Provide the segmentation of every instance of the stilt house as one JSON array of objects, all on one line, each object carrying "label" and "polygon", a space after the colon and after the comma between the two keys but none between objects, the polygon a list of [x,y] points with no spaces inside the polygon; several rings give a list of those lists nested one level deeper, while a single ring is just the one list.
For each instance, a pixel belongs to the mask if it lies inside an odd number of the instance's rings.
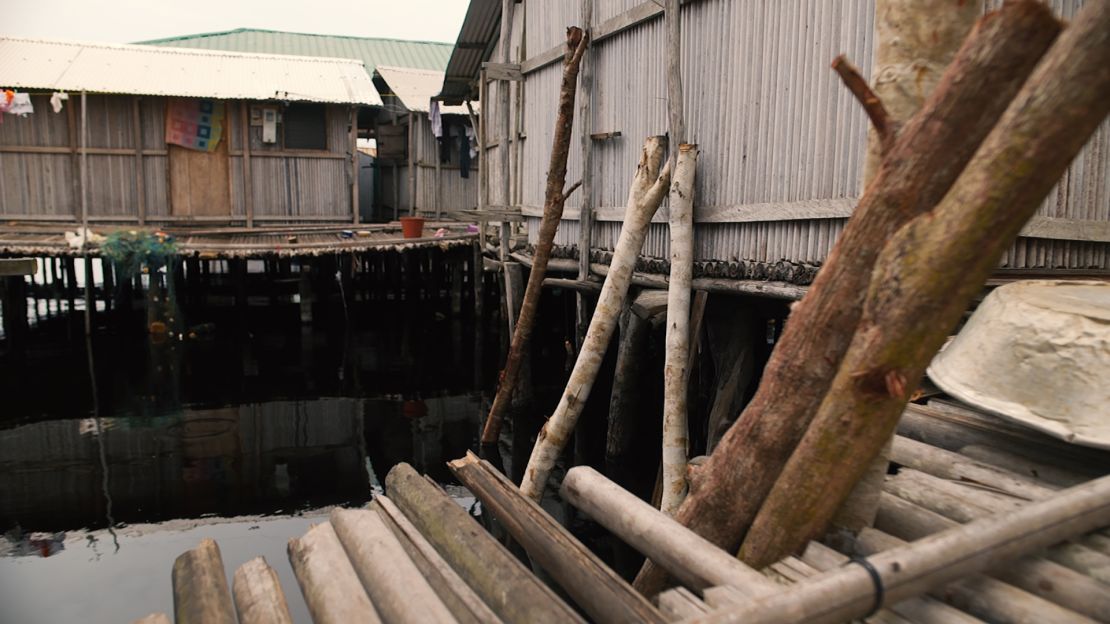
[{"label": "stilt house", "polygon": [[359,218],[356,149],[359,109],[382,104],[361,62],[353,60],[170,49],[132,45],[88,44],[26,39],[0,38],[0,85],[14,96],[30,95],[24,115],[4,114],[0,130],[0,220],[144,224],[148,223],[217,222],[250,226],[263,222],[357,222]]}]

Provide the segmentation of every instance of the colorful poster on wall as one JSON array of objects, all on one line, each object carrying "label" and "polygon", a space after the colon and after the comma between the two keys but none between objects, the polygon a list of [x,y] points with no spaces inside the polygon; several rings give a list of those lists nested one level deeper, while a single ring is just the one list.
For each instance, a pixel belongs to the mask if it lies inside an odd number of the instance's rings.
[{"label": "colorful poster on wall", "polygon": [[222,135],[225,111],[223,102],[213,100],[172,98],[167,101],[165,134],[167,143],[177,145],[191,149],[211,152],[216,150]]}]

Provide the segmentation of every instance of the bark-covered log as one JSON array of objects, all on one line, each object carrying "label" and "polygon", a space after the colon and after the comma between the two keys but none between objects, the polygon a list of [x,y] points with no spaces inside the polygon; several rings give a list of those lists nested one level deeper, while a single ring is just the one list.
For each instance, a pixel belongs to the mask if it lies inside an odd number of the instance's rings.
[{"label": "bark-covered log", "polygon": [[[1059,31],[1060,25],[1040,2],[1013,2],[981,19],[925,106],[900,132],[874,182],[868,188],[835,247],[802,302],[795,308],[767,366],[758,392],[705,465],[701,490],[693,489],[675,516],[684,524],[729,551],[737,546],[826,393],[858,322],[871,272],[882,245],[903,225],[931,208],[942,198]],[[635,585],[651,595],[666,584],[662,573],[647,562]]]},{"label": "bark-covered log", "polygon": [[[669,195],[670,266],[665,343],[662,461],[663,486],[660,510],[670,515],[679,507],[687,492],[686,474],[688,445],[687,402],[690,374],[690,345],[692,340],[690,322],[692,271],[694,247],[693,224],[694,183],[698,151],[695,145],[684,144],[680,146]],[[677,13],[678,0],[670,0]]]},{"label": "bark-covered log", "polygon": [[506,622],[532,623],[583,622],[582,618],[541,582],[458,505],[434,484],[422,477],[410,465],[402,463],[392,469],[386,479],[387,495],[449,564],[459,573],[490,608]]},{"label": "bark-covered log", "polygon": [[466,457],[447,463],[450,469],[501,522],[517,542],[523,546],[531,558],[556,580],[559,584],[594,621],[604,623],[633,621],[663,623],[665,619],[645,598],[634,590],[585,546],[534,502],[522,495],[513,483],[471,452]]},{"label": "bark-covered log", "polygon": [[486,420],[482,435],[482,444],[496,444],[504,415],[510,405],[514,389],[535,322],[543,281],[552,250],[555,233],[561,220],[566,196],[566,171],[574,114],[574,106],[580,62],[588,44],[588,37],[577,27],[567,28],[567,43],[564,59],[562,79],[550,161],[547,172],[544,211],[539,230],[529,279],[498,390]]},{"label": "bark-covered log", "polygon": [[538,501],[541,497],[555,459],[565,446],[589,395],[626,299],[634,267],[652,218],[659,206],[670,182],[670,169],[666,167],[658,174],[666,141],[665,137],[649,137],[645,142],[639,164],[629,192],[624,224],[586,337],[558,406],[539,433],[520,488],[526,496]]},{"label": "bark-covered log", "polygon": [[755,567],[778,560],[825,530],[833,514],[897,426],[898,419],[931,360],[1009,246],[1110,110],[1110,0],[1090,1],[1045,56],[944,199],[932,211],[912,221],[892,238],[878,259],[860,324],[831,386],[809,428],[772,489],[744,541],[740,556]]}]

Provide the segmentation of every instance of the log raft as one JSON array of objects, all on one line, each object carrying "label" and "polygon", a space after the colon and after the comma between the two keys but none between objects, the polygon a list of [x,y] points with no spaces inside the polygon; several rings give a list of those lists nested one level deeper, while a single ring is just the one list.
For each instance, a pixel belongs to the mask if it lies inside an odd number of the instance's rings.
[{"label": "log raft", "polygon": [[[380,496],[363,510],[342,510],[291,542],[290,557],[314,621],[572,622],[577,621],[738,622],[839,622],[854,618],[871,623],[1081,622],[1110,621],[1109,557],[1103,550],[1110,521],[1110,477],[1081,477],[1071,472],[1068,484],[1052,483],[1020,471],[1022,466],[1064,464],[1078,453],[1100,468],[1110,462],[1110,453],[1072,447],[1038,433],[1012,428],[963,406],[911,404],[902,419],[875,525],[852,535],[832,534],[757,572],[587,466],[569,469],[560,492],[568,503],[668,571],[675,585],[656,596],[641,596],[586,547],[488,464],[471,455],[451,463],[452,470],[547,574],[543,582],[433,482],[401,463],[386,478],[388,496]],[[257,558],[225,576],[217,545],[209,540],[181,557],[174,572],[177,620],[235,621],[288,621],[285,593],[267,563]],[[159,613],[136,621],[169,622]]]}]

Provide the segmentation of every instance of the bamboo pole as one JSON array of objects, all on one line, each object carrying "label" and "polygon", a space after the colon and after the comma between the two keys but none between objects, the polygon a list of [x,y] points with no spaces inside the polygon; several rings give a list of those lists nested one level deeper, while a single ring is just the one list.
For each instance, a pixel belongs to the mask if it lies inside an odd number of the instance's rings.
[{"label": "bamboo pole", "polygon": [[568,196],[578,185],[565,189],[566,170],[574,113],[574,102],[578,69],[589,40],[580,29],[573,27],[567,30],[567,42],[555,129],[546,183],[544,214],[541,221],[535,253],[523,301],[498,389],[485,422],[481,439],[483,445],[494,444],[498,439],[504,414],[508,409],[522,364],[523,357],[531,338],[543,282],[551,254],[555,234],[562,216],[563,206]]},{"label": "bamboo pole", "polygon": [[456,621],[379,515],[371,510],[350,510],[337,508],[331,512],[329,519],[363,586],[382,619],[392,624],[451,623]]},{"label": "bamboo pole", "polygon": [[[875,181],[867,189],[839,240],[801,303],[793,309],[790,319],[766,367],[759,389],[710,457],[676,516],[680,522],[729,551],[737,546],[827,391],[859,319],[866,290],[881,245],[912,218],[930,209],[943,196],[993,125],[1059,30],[1059,24],[1040,2],[1010,2],[980,21],[922,110],[899,132]],[[663,575],[648,563],[637,578],[636,588],[652,595],[665,585]]]},{"label": "bamboo pole", "polygon": [[219,547],[214,540],[204,538],[198,546],[180,555],[174,562],[172,576],[175,622],[179,624],[235,624],[236,620]]},{"label": "bamboo pole", "polygon": [[486,509],[492,512],[517,542],[525,548],[532,559],[556,580],[559,584],[595,622],[665,622],[664,618],[654,607],[533,501],[521,495],[517,487],[488,463],[481,460],[471,452],[466,457],[447,463],[450,469],[482,502]]},{"label": "bamboo pole", "polygon": [[[1110,591],[1101,582],[1054,562],[1038,557],[1024,557],[991,571],[991,576],[1098,621],[1110,621]],[[958,526],[957,522],[884,492],[880,498],[875,528],[901,539],[911,541]]]},{"label": "bamboo pole", "polygon": [[386,477],[386,489],[389,497],[419,531],[495,613],[506,622],[532,623],[583,622],[581,618],[488,533],[461,507],[434,484],[417,474],[410,465],[402,463],[394,467]]},{"label": "bamboo pole", "polygon": [[876,582],[862,564],[846,566],[803,582],[786,591],[752,600],[747,605],[714,612],[696,622],[722,624],[834,623],[864,616],[876,606],[892,604],[969,575],[999,566],[1010,560],[1110,523],[1110,476],[1062,491],[1050,499],[1033,503],[1013,513],[989,517],[869,557],[868,562],[884,588],[881,599],[876,601]]},{"label": "bamboo pole", "polygon": [[366,593],[331,524],[322,523],[312,526],[302,537],[290,539],[288,545],[289,559],[313,621],[317,624],[341,624],[354,623],[379,624],[381,619]]},{"label": "bamboo pole", "polygon": [[670,169],[666,167],[658,174],[666,141],[665,137],[649,137],[645,142],[638,167],[629,192],[625,220],[587,335],[556,410],[543,426],[529,460],[521,488],[525,495],[537,501],[541,498],[548,476],[557,456],[565,446],[587,399],[625,302],[633,270],[653,215],[657,211],[670,180]]},{"label": "bamboo pole", "polygon": [[413,562],[419,569],[454,616],[463,624],[499,624],[503,621],[491,610],[459,575],[440,555],[392,501],[380,495],[370,505],[388,524]]},{"label": "bamboo pole", "polygon": [[[692,341],[690,319],[694,237],[693,226],[694,183],[698,151],[695,145],[684,144],[679,147],[676,165],[669,195],[670,258],[671,262],[668,296],[665,347],[662,456],[662,484],[661,511],[672,516],[687,494],[687,461],[688,445],[687,400],[689,385]],[[668,17],[672,4],[677,13],[678,0],[668,0]],[[667,27],[669,36],[675,36],[676,25]],[[670,46],[678,45],[677,41],[671,41]],[[677,95],[681,99],[681,86]]]},{"label": "bamboo pole", "polygon": [[774,561],[824,531],[833,514],[892,433],[907,402],[931,360],[998,263],[1000,257],[1110,110],[1110,0],[1089,2],[1045,56],[943,200],[932,211],[913,220],[893,237],[878,259],[860,323],[833,382],[809,428],[780,475],[745,538],[740,557],[754,565]]},{"label": "bamboo pole", "polygon": [[623,540],[656,562],[687,586],[697,591],[717,585],[730,585],[751,598],[774,591],[775,585],[760,574],[635,496],[587,466],[579,466],[568,470],[560,491],[562,497]]},{"label": "bamboo pole", "polygon": [[233,579],[233,595],[240,624],[292,624],[293,620],[288,610],[287,603],[276,572],[262,557],[257,557],[240,566],[235,572]]}]

